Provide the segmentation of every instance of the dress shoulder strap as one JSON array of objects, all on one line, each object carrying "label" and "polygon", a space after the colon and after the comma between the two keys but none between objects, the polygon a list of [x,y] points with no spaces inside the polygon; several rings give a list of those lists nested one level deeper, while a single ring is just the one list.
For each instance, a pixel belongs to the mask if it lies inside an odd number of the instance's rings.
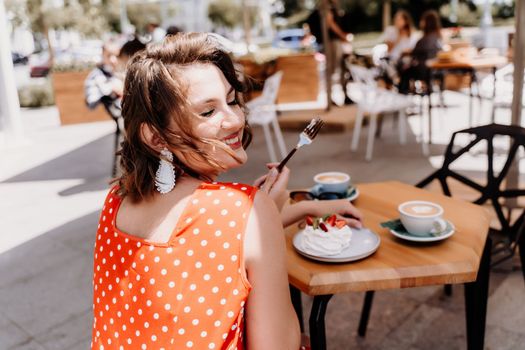
[{"label": "dress shoulder strap", "polygon": [[251,209],[257,188],[249,185],[234,183],[212,183],[202,183],[191,197],[170,237],[169,244],[173,244],[178,237],[187,233],[208,228],[213,229],[218,228],[239,230],[244,231],[248,216]]}]

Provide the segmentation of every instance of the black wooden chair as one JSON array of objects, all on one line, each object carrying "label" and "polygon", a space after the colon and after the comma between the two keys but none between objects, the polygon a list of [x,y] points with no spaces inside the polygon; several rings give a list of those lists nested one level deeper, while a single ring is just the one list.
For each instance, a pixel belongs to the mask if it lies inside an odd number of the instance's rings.
[{"label": "black wooden chair", "polygon": [[[426,186],[434,180],[438,180],[445,195],[452,196],[447,179],[451,178],[479,192],[480,196],[473,203],[481,205],[490,201],[499,221],[500,229],[490,229],[489,233],[494,242],[492,252],[492,266],[496,265],[513,257],[519,247],[523,276],[525,281],[525,209],[519,208],[522,212],[517,219],[512,222],[511,217],[512,209],[503,207],[502,200],[525,196],[525,189],[515,188],[501,189],[502,183],[506,180],[511,166],[520,147],[525,148],[525,129],[521,127],[495,124],[465,129],[454,133],[446,150],[442,167],[420,182],[416,186],[421,188]],[[482,185],[458,173],[450,168],[451,164],[478,144],[486,140],[487,153],[487,163],[486,184]],[[495,152],[494,137],[507,136],[510,140],[510,146],[506,160],[501,170],[497,173],[494,168],[494,156]],[[367,291],[365,297],[358,332],[359,336],[365,336],[370,312],[375,291]],[[468,135],[473,139],[465,146],[459,149],[455,144],[457,135]],[[451,285],[446,285],[445,294],[451,295]],[[503,209],[507,209],[506,216]]]}]

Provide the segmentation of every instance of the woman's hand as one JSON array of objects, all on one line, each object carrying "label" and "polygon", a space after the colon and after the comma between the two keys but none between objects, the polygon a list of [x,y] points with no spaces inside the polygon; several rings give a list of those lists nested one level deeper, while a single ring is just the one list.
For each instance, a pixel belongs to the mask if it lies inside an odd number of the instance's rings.
[{"label": "woman's hand", "polygon": [[290,170],[285,166],[280,173],[277,170],[278,163],[268,163],[267,166],[270,170],[267,174],[260,177],[254,182],[254,186],[259,187],[262,191],[266,192],[269,196],[275,203],[280,212],[289,195],[287,189],[289,178]]},{"label": "woman's hand", "polygon": [[321,217],[328,214],[336,214],[337,219],[343,220],[350,226],[356,228],[363,228],[362,222],[363,214],[357,209],[346,199],[341,199],[337,200],[321,200],[303,201],[287,204],[281,211],[281,216],[284,228],[305,219],[306,216],[310,216]]},{"label": "woman's hand", "polygon": [[311,216],[312,215],[319,217],[323,216],[327,214],[336,214],[338,219],[344,220],[350,226],[356,228],[363,228],[362,221],[363,216],[361,212],[356,208],[346,199],[339,199],[337,200],[326,200],[310,201],[306,202],[307,210]]}]

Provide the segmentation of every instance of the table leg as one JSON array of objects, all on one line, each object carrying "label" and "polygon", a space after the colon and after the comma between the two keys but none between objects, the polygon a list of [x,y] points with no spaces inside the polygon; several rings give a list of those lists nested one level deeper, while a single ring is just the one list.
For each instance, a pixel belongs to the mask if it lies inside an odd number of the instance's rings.
[{"label": "table leg", "polygon": [[291,285],[289,285],[291,298],[293,306],[298,318],[301,332],[305,332],[304,331],[303,313],[302,308],[301,291],[295,287],[290,284]]},{"label": "table leg", "polygon": [[491,239],[487,238],[481,259],[476,281],[465,284],[465,304],[467,336],[467,350],[483,350],[485,330],[488,293],[490,265],[490,260],[492,245]]},{"label": "table leg", "polygon": [[472,128],[473,124],[473,101],[474,97],[473,90],[472,91],[473,84],[476,79],[475,71],[471,69],[470,73],[469,92],[469,127]]},{"label": "table leg", "polygon": [[494,123],[495,121],[495,106],[496,88],[497,83],[496,81],[497,77],[496,76],[496,72],[497,68],[495,67],[492,68],[493,82],[494,86],[493,90],[492,101],[493,108],[492,109],[491,118],[491,122]]},{"label": "table leg", "polygon": [[451,296],[453,292],[452,287],[452,285],[450,284],[446,284],[444,287],[444,292],[446,296]]},{"label": "table leg", "polygon": [[523,281],[525,281],[525,236],[522,232],[521,237],[518,238],[518,245],[520,252],[521,268],[521,272],[523,272]]},{"label": "table leg", "polygon": [[313,303],[309,320],[310,333],[311,349],[314,350],[326,350],[326,344],[325,325],[324,321],[327,305],[329,301],[333,295],[329,294],[330,295],[319,295],[314,297]]},{"label": "table leg", "polygon": [[361,314],[361,316],[358,329],[358,335],[362,337],[365,337],[368,324],[369,317],[372,305],[374,295],[375,291],[367,291],[365,295],[365,298]]},{"label": "table leg", "polygon": [[431,86],[427,89],[429,89],[428,94],[428,143],[431,144],[432,144],[432,103],[431,94],[432,96]]}]

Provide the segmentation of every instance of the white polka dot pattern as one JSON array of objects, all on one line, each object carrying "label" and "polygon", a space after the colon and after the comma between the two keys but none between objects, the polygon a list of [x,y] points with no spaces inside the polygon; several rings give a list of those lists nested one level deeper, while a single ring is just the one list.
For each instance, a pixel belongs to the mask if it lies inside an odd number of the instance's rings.
[{"label": "white polka dot pattern", "polygon": [[243,307],[251,288],[244,272],[242,257],[243,233],[256,189],[247,185],[222,183],[216,184],[204,183],[193,195],[186,207],[168,244],[154,244],[131,236],[116,229],[114,222],[121,200],[113,188],[107,197],[96,235],[93,286],[94,294],[93,303],[94,313],[92,339],[92,349],[189,349],[243,349],[242,335],[244,326]]}]

